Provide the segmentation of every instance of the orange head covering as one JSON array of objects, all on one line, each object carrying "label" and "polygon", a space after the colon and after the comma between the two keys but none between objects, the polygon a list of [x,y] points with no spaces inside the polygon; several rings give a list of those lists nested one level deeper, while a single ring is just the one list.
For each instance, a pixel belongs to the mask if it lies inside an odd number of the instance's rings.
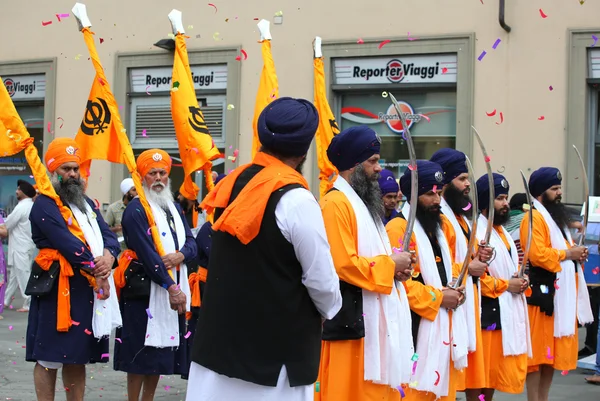
[{"label": "orange head covering", "polygon": [[169,175],[171,168],[172,161],[168,153],[160,149],[149,149],[140,154],[137,160],[137,170],[143,178],[151,169],[156,168],[161,168],[166,170]]},{"label": "orange head covering", "polygon": [[79,164],[81,162],[79,154],[79,146],[74,139],[66,137],[59,138],[56,138],[49,144],[48,149],[45,155],[45,162],[49,172],[52,173],[59,167],[64,164],[70,162],[75,162]]}]

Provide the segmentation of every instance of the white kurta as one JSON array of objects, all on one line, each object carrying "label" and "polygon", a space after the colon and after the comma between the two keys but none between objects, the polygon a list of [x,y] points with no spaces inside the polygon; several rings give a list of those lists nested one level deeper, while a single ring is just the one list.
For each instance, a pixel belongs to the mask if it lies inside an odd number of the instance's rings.
[{"label": "white kurta", "polygon": [[[275,213],[277,224],[283,235],[293,246],[296,256],[302,267],[303,272],[302,281],[319,313],[326,319],[332,319],[342,307],[342,300],[339,288],[339,280],[334,267],[326,234],[323,219],[319,205],[311,192],[303,188],[291,190],[284,194],[277,205]],[[221,375],[192,362],[189,375],[186,401],[224,401],[233,400],[256,401],[308,401],[313,399],[314,389],[313,385],[290,387],[287,369],[283,366],[276,387],[264,386]]]},{"label": "white kurta", "polygon": [[32,198],[25,198],[18,202],[13,211],[4,222],[9,234],[7,264],[9,278],[5,295],[4,304],[9,305],[15,292],[19,287],[21,295],[25,300],[23,308],[28,309],[30,301],[30,297],[26,296],[24,292],[29,278],[36,249],[32,239],[31,226],[29,217],[33,203]]}]

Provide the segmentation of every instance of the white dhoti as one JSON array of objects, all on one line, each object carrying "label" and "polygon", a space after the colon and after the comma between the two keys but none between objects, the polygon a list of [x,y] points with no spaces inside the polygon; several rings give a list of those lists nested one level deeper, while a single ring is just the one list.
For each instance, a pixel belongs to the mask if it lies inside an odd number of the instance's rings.
[{"label": "white dhoti", "polygon": [[290,387],[286,368],[283,366],[278,379],[276,387],[263,386],[238,379],[221,375],[192,361],[190,369],[186,399],[186,401],[300,401],[312,401],[314,397],[314,385],[310,385]]},{"label": "white dhoti", "polygon": [[31,297],[25,295],[26,286],[30,276],[35,250],[31,249],[32,250],[21,252],[14,252],[11,259],[12,263],[7,265],[8,282],[5,294],[4,304],[9,306],[18,287],[21,295],[25,300],[23,305],[23,309],[29,309]]}]

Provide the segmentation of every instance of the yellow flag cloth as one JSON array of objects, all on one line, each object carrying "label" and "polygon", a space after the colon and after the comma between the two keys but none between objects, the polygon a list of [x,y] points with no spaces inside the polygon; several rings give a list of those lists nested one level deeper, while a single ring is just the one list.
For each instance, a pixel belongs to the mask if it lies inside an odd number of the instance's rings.
[{"label": "yellow flag cloth", "polygon": [[142,186],[141,177],[137,170],[135,158],[128,137],[121,121],[117,104],[104,73],[94,42],[94,33],[87,28],[83,28],[82,31],[96,74],[82,123],[79,131],[75,138],[80,146],[82,161],[80,170],[89,177],[89,167],[92,159],[108,160],[112,162],[125,164],[131,175],[139,198],[148,220],[153,242],[159,255],[163,256],[165,253],[152,211],[148,203]]},{"label": "yellow flag cloth", "polygon": [[322,198],[333,185],[334,178],[338,171],[328,158],[327,153],[327,149],[331,142],[332,138],[340,132],[337,123],[327,100],[327,92],[325,84],[325,78],[323,58],[314,58],[314,104],[318,111],[320,122],[315,136],[318,166],[320,171],[319,175],[320,185],[320,195]]},{"label": "yellow flag cloth", "polygon": [[278,79],[276,73],[275,66],[271,51],[271,45],[270,40],[263,40],[262,45],[263,69],[261,75],[255,103],[255,109],[252,128],[253,128],[252,158],[254,158],[260,146],[260,141],[258,135],[257,123],[260,115],[264,108],[271,102],[279,97]]},{"label": "yellow flag cloth", "polygon": [[211,136],[198,103],[190,69],[185,39],[183,35],[178,33],[175,38],[176,45],[172,76],[173,87],[171,91],[171,112],[185,176],[179,192],[187,199],[196,200],[199,192],[198,186],[191,179],[191,174],[195,171],[203,169],[205,173],[206,183],[209,192],[214,186],[211,171],[212,165],[211,161],[220,157],[220,153]]}]

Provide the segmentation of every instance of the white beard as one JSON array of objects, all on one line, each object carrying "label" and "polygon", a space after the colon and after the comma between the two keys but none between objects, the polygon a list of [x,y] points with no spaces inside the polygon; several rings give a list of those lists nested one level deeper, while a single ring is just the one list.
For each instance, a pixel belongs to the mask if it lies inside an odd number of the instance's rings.
[{"label": "white beard", "polygon": [[153,189],[148,187],[144,181],[142,185],[146,196],[148,201],[152,202],[163,209],[169,209],[169,205],[174,202],[173,195],[171,191],[171,181],[169,178],[167,185],[161,190],[163,191],[158,192]]}]

